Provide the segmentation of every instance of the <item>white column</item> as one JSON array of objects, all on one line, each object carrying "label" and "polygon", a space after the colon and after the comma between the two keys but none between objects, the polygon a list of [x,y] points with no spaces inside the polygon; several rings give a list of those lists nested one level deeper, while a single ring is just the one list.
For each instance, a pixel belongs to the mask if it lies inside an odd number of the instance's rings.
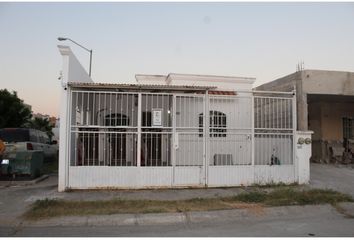
[{"label": "white column", "polygon": [[59,156],[58,191],[65,191],[69,186],[69,171],[70,151],[74,151],[69,146],[70,120],[71,116],[70,112],[69,112],[71,108],[70,104],[70,86],[68,86],[68,82],[84,82],[91,83],[93,82],[85,70],[72,52],[70,48],[71,47],[59,45],[58,48],[62,56],[63,62],[62,68],[61,85],[61,92],[60,115],[59,145]]},{"label": "white column", "polygon": [[205,108],[204,106],[204,115],[203,113],[204,119],[203,118],[204,127],[203,131],[204,137],[204,147],[205,145],[204,154],[204,164],[205,172],[204,170],[205,176],[205,186],[208,186],[208,170],[210,163],[210,142],[209,135],[210,127],[209,106],[210,103],[209,94],[207,90],[204,97]]},{"label": "white column", "polygon": [[255,112],[254,94],[252,92],[251,95],[251,112],[250,110],[251,116],[251,163],[253,167],[253,173],[252,171],[253,177],[253,183],[255,183],[255,178],[256,180],[255,173],[255,122],[254,118]]},{"label": "white column", "polygon": [[142,116],[142,95],[140,92],[138,95],[138,110],[137,129],[138,134],[137,149],[137,167],[140,167],[141,165],[141,139],[142,130],[141,132]]},{"label": "white column", "polygon": [[296,146],[295,150],[296,154],[297,168],[298,177],[297,180],[299,184],[308,184],[310,179],[310,160],[312,152],[311,151],[311,135],[314,133],[311,131],[298,131],[296,134]]},{"label": "white column", "polygon": [[174,94],[172,98],[172,120],[172,139],[173,143],[171,149],[172,153],[171,151],[172,160],[171,162],[172,168],[172,181],[171,185],[174,186],[175,184],[175,178],[176,160],[176,154],[178,143],[178,134],[176,130],[176,100],[177,98],[175,94]]},{"label": "white column", "polygon": [[68,165],[68,154],[69,156],[68,149],[68,130],[69,132],[68,123],[69,119],[68,115],[69,93],[67,84],[68,80],[69,59],[69,55],[64,55],[65,53],[61,51],[63,58],[62,78],[61,81],[61,91],[60,114],[60,118],[59,141],[59,158],[58,181],[58,191],[60,192],[65,191],[68,185],[67,173]]},{"label": "white column", "polygon": [[297,108],[296,87],[294,86],[292,101],[292,120],[293,126],[292,124],[293,134],[293,156],[294,174],[294,178],[295,180],[298,179],[298,173],[299,175],[298,166],[299,165],[298,160],[296,156],[297,146],[297,141],[296,137],[297,131]]}]

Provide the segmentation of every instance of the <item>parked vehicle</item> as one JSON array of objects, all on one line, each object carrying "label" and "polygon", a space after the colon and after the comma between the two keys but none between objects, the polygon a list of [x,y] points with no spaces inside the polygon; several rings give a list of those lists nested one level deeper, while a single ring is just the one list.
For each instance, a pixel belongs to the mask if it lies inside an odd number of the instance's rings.
[{"label": "parked vehicle", "polygon": [[35,150],[39,151],[43,151],[44,161],[56,160],[58,156],[58,148],[57,144],[53,144],[46,133],[35,129],[25,128],[4,128],[0,130],[0,139],[5,142],[6,148],[6,152],[25,151]]},{"label": "parked vehicle", "polygon": [[23,151],[6,152],[2,161],[1,162],[0,175],[0,179],[8,180],[9,177],[13,179],[18,179],[19,176],[21,179],[29,177],[31,178],[35,178],[40,176],[42,171],[43,163],[43,151],[35,150],[26,150]]}]

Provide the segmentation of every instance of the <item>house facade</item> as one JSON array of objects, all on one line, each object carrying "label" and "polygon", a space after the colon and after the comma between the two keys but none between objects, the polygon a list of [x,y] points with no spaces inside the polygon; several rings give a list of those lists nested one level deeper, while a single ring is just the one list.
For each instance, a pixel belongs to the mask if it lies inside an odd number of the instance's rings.
[{"label": "house facade", "polygon": [[236,186],[256,184],[280,183],[306,183],[309,179],[309,159],[311,152],[310,133],[296,131],[296,92],[261,92],[252,90],[254,78],[184,74],[152,75],[135,75],[136,83],[94,83],[72,53],[69,47],[58,46],[63,58],[63,76],[61,80],[62,96],[60,135],[59,190],[74,189],[107,188],[204,187]]}]

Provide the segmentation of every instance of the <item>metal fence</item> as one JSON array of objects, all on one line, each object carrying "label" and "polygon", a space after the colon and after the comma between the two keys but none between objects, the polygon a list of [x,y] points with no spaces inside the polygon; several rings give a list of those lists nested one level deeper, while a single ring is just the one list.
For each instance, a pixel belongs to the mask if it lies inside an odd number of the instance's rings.
[{"label": "metal fence", "polygon": [[254,119],[255,141],[255,165],[274,165],[293,164],[294,158],[293,150],[294,132],[295,127],[294,124],[294,118],[295,116],[293,107],[294,101],[294,96],[254,96]]},{"label": "metal fence", "polygon": [[[212,184],[215,178],[222,178],[224,174],[230,183],[236,177],[241,185],[243,180],[236,174],[255,174],[252,169],[243,167],[260,166],[287,166],[294,165],[294,134],[296,126],[295,101],[295,96],[283,93],[279,94],[267,94],[247,92],[236,95],[212,95],[196,93],[192,94],[125,92],[72,90],[70,101],[70,135],[68,144],[70,166],[76,169],[80,167],[121,167],[145,169],[150,174],[159,174],[159,168],[165,175],[165,179],[171,179],[171,185],[195,185]],[[151,182],[154,176],[147,177]],[[172,169],[171,176],[168,169]],[[140,171],[137,175],[145,173]]]}]

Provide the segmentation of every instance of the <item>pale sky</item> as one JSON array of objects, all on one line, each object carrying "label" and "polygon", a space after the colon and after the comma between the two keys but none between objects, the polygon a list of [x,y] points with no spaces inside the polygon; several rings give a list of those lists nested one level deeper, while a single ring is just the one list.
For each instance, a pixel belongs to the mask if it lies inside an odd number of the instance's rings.
[{"label": "pale sky", "polygon": [[[135,74],[153,74],[184,73],[257,77],[256,86],[294,72],[299,61],[304,61],[306,69],[316,69],[350,71],[354,72],[354,3],[348,3],[0,3],[0,79],[1,89],[15,90],[26,103],[32,105],[32,111],[59,116],[60,84],[58,79],[62,64],[57,45],[63,43],[56,40],[58,36],[69,37],[87,47],[93,49],[92,79],[96,82],[121,83],[135,81]],[[89,54],[75,45],[67,42],[84,66],[88,66]]]}]

